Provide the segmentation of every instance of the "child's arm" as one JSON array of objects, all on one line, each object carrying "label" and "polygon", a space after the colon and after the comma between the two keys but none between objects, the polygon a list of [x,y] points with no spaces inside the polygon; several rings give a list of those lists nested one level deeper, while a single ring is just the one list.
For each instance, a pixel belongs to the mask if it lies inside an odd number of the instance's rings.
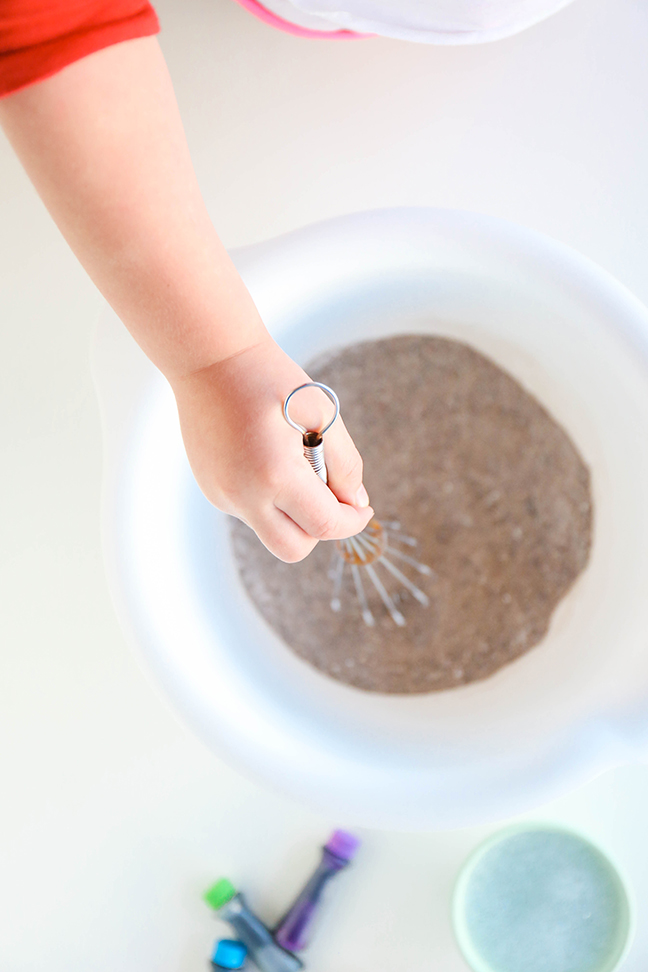
[{"label": "child's arm", "polygon": [[342,423],[338,421],[326,436],[330,491],[314,474],[302,456],[300,437],[285,424],[280,407],[288,392],[309,378],[270,338],[247,291],[212,226],[198,188],[167,69],[155,37],[146,37],[111,46],[72,64],[54,76],[0,100],[0,121],[52,216],[86,269],[149,357],[167,377],[176,396],[187,453],[202,491],[214,505],[245,520],[277,557],[291,561],[305,558],[318,539],[344,537],[362,530],[372,514],[362,487],[362,462]]}]

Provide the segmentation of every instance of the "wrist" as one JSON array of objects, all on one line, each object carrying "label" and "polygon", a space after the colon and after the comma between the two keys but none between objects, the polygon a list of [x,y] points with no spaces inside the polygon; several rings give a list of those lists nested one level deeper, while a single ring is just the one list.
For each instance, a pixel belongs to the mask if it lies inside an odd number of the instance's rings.
[{"label": "wrist", "polygon": [[250,340],[224,354],[216,352],[212,355],[207,354],[202,362],[198,366],[186,371],[176,371],[164,374],[177,397],[184,390],[209,386],[213,392],[220,386],[225,395],[232,382],[247,384],[251,376],[271,386],[277,376],[273,373],[272,362],[278,354],[283,358],[284,354],[265,328],[261,327],[257,333],[247,335]]},{"label": "wrist", "polygon": [[161,345],[156,349],[158,361],[151,357],[172,385],[216,367],[260,345],[273,343],[252,299],[239,276],[232,275],[229,280],[220,279],[211,291],[199,297],[198,288],[194,291],[191,301],[179,307],[181,322],[159,331],[155,336],[162,339]]}]

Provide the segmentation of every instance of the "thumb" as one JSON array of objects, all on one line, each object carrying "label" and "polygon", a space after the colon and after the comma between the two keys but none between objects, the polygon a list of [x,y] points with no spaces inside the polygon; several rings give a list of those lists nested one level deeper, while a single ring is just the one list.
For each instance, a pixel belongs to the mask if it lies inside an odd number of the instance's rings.
[{"label": "thumb", "polygon": [[328,486],[340,502],[356,507],[365,508],[369,506],[369,498],[363,483],[363,464],[362,459],[341,419],[338,419],[325,436],[325,454],[328,476]]}]

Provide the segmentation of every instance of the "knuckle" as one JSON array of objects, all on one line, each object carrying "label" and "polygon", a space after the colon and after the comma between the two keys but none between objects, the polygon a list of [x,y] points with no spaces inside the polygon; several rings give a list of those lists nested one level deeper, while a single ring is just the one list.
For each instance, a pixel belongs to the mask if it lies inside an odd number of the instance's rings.
[{"label": "knuckle", "polygon": [[233,509],[240,508],[243,504],[243,499],[242,490],[236,485],[228,482],[221,484],[219,492],[220,496],[220,502],[215,502],[209,497],[208,497],[219,509],[223,509],[227,512]]},{"label": "knuckle", "polygon": [[291,483],[292,476],[283,469],[279,468],[274,465],[264,471],[263,483],[265,491],[270,495],[277,495],[286,490],[286,485]]},{"label": "knuckle", "polygon": [[285,563],[296,563],[304,559],[311,551],[317,542],[306,534],[288,526],[282,527],[278,522],[267,520],[257,532],[259,537],[270,552],[278,559]]},{"label": "knuckle", "polygon": [[278,469],[276,464],[265,472],[263,483],[264,493],[273,498],[274,505],[283,506],[282,501],[286,501],[295,494],[295,484],[299,482],[300,478],[304,471],[303,467],[298,462]]},{"label": "knuckle", "polygon": [[336,531],[337,525],[335,517],[330,514],[323,514],[314,521],[312,532],[312,536],[319,540],[332,539]]},{"label": "knuckle", "polygon": [[359,453],[355,452],[350,455],[346,456],[342,463],[341,470],[342,475],[345,479],[362,481],[363,467],[363,462]]}]

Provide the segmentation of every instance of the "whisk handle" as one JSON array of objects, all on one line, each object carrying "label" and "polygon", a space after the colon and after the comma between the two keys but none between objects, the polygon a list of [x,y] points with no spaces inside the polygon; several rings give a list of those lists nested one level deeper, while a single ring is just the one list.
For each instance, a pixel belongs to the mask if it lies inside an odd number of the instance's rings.
[{"label": "whisk handle", "polygon": [[[327,470],[324,455],[324,446],[323,439],[324,433],[328,430],[338,417],[340,409],[338,395],[328,386],[319,382],[308,382],[293,390],[286,399],[283,406],[284,417],[288,424],[302,434],[304,454],[314,471],[324,483],[328,483]],[[293,396],[304,388],[318,388],[326,394],[334,406],[334,415],[326,425],[318,431],[309,431],[291,419],[289,412],[289,404]]]},{"label": "whisk handle", "polygon": [[314,471],[322,481],[326,484],[328,483],[327,469],[324,454],[324,444],[322,434],[314,432],[308,432],[303,435],[303,442],[304,454]]}]

